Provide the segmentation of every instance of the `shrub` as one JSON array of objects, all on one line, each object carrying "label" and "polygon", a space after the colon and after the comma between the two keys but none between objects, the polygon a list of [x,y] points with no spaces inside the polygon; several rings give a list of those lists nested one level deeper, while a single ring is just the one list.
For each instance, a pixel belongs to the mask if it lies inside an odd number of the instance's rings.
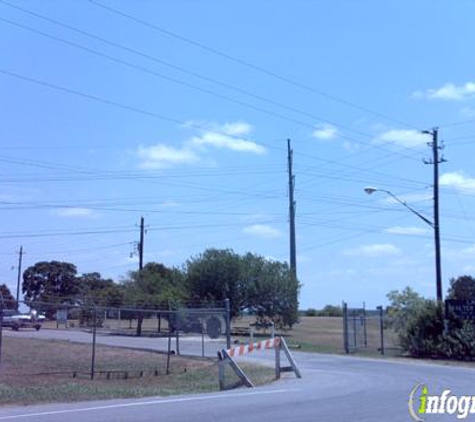
[{"label": "shrub", "polygon": [[387,295],[391,301],[391,305],[388,309],[388,325],[394,329],[398,335],[400,345],[407,354],[417,357],[440,357],[454,359],[473,359],[475,355],[475,324],[471,321],[462,321],[453,315],[448,315],[444,322],[444,314],[443,305],[435,301],[424,299],[408,287],[401,292],[394,291]]},{"label": "shrub", "polygon": [[330,305],[326,305],[322,310],[318,311],[318,316],[335,317],[339,317],[343,316],[343,312],[341,307],[339,306]]},{"label": "shrub", "polygon": [[304,310],[304,315],[308,317],[316,317],[318,315],[318,311],[314,308],[310,308],[305,311]]}]

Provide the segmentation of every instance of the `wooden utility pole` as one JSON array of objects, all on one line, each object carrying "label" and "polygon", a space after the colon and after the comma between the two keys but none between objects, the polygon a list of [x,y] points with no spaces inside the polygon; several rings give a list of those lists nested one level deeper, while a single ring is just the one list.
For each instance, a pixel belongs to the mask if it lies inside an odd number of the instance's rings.
[{"label": "wooden utility pole", "polygon": [[433,130],[422,132],[432,136],[432,142],[428,143],[432,150],[432,159],[423,161],[427,164],[433,165],[433,181],[434,219],[433,223],[434,233],[435,257],[436,277],[436,289],[437,299],[440,303],[443,299],[441,263],[441,250],[440,235],[439,212],[439,170],[438,168],[439,164],[446,161],[443,157],[439,157],[439,151],[444,148],[438,144],[438,128],[434,128]]},{"label": "wooden utility pole", "polygon": [[20,287],[21,280],[22,264],[23,251],[23,247],[21,245],[19,253],[18,273],[17,278],[17,283],[16,298],[17,310],[19,307]]},{"label": "wooden utility pole", "polygon": [[144,241],[144,219],[145,218],[141,217],[140,230],[140,240],[138,245],[139,259],[139,270],[141,271],[143,268],[143,261]]},{"label": "wooden utility pole", "polygon": [[289,226],[290,248],[290,268],[296,278],[297,277],[296,258],[296,246],[295,223],[295,213],[296,203],[294,199],[295,177],[293,174],[293,151],[291,148],[291,143],[290,139],[287,140],[288,152],[288,173],[289,195]]}]

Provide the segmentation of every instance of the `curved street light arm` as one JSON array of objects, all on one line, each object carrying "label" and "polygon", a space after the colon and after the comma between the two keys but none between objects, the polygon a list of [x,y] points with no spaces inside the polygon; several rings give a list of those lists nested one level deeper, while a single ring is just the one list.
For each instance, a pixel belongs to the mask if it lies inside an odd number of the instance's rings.
[{"label": "curved street light arm", "polygon": [[427,218],[417,211],[411,207],[404,201],[395,196],[391,191],[379,189],[381,191],[385,192],[399,203],[408,209],[414,214],[418,216],[421,219],[427,224],[433,228],[435,228],[435,224]]}]

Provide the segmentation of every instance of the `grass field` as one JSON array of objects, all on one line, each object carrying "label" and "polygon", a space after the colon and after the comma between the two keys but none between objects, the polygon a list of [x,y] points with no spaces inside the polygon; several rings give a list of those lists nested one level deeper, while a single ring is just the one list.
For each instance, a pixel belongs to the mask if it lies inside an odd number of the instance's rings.
[{"label": "grass field", "polygon": [[[290,346],[297,347],[304,351],[327,353],[344,353],[343,336],[343,321],[341,317],[310,317],[302,316],[298,324],[293,325],[292,330],[277,330],[276,334],[285,336]],[[367,318],[367,348],[356,350],[355,353],[377,355],[380,347],[380,337],[379,318]],[[107,319],[102,330],[106,329],[117,330],[120,326],[120,333],[135,335],[136,321],[119,321],[112,319]],[[397,337],[393,331],[386,329],[384,333],[384,343],[388,353],[392,355],[399,353]],[[158,328],[158,320],[153,318],[143,320],[143,335],[157,334]],[[243,316],[232,321],[232,327],[238,329],[249,329],[249,324],[255,321],[255,317],[249,316]],[[266,337],[270,336],[270,328],[266,331],[257,331],[256,336]],[[161,322],[161,332],[166,332],[168,327],[165,317]],[[56,328],[56,324],[53,320],[45,323],[44,328]],[[249,341],[249,337],[239,335],[234,338],[244,343]],[[79,327],[78,321],[72,320],[69,325],[72,330]]]},{"label": "grass field", "polygon": [[[216,360],[171,356],[171,375],[165,375],[166,365],[166,355],[150,352],[103,346],[97,346],[96,361],[96,378],[90,381],[91,350],[89,345],[57,341],[4,337],[0,373],[0,405],[11,404],[29,404],[41,402],[64,402],[85,400],[179,394],[217,391],[219,387],[218,382],[218,366]],[[274,378],[273,368],[251,365],[243,365],[245,371],[256,385],[271,382]],[[230,373],[226,375],[230,381],[236,380],[235,375]]]},{"label": "grass field", "polygon": [[[343,319],[340,317],[304,317],[301,318],[299,323],[294,325],[292,330],[276,330],[276,335],[284,335],[290,347],[299,347],[302,351],[306,351],[326,353],[344,353],[343,332]],[[367,347],[356,351],[358,353],[366,355],[379,354],[378,350],[380,347],[380,336],[379,319],[368,318],[367,323]],[[391,330],[385,329],[384,334],[385,349],[386,347],[389,354],[394,354],[399,352],[397,342],[397,335]],[[252,317],[243,317],[236,320],[233,325],[236,327],[249,327],[249,324],[255,319]],[[266,331],[259,331],[257,335],[265,337],[270,335],[270,328]],[[241,341],[247,341],[243,337]]]}]

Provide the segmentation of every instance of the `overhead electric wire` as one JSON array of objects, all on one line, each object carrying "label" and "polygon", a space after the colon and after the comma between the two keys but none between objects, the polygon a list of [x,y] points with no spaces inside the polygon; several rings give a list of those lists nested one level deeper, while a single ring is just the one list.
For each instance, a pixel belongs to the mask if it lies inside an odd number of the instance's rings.
[{"label": "overhead electric wire", "polygon": [[199,48],[226,59],[234,62],[281,81],[299,88],[316,94],[347,106],[376,116],[414,129],[414,126],[408,124],[396,119],[394,119],[382,113],[358,105],[346,100],[319,90],[315,88],[279,74],[275,72],[219,50],[188,38],[139,18],[133,16],[110,6],[105,5],[95,0],[87,0],[90,2],[108,11],[155,30],[163,34]]},{"label": "overhead electric wire", "polygon": [[[86,31],[77,28],[59,21],[31,11],[22,7],[14,6],[2,0],[0,0],[3,3],[36,17],[66,28],[109,45],[143,57],[182,72],[232,90],[259,100],[314,119],[342,128],[367,137],[373,137],[373,135],[358,131],[339,123],[333,122],[326,119],[293,107],[273,100],[257,94],[215,79],[186,69],[151,55],[109,40]],[[29,31],[39,34],[43,36],[72,46],[114,61],[118,61],[122,64],[135,67],[139,70],[149,72],[153,72],[147,69],[98,51],[47,33],[17,22],[4,18],[0,18],[2,21]],[[156,73],[153,73],[157,76],[169,79],[181,84],[182,82],[164,75]],[[193,88],[197,88],[196,86],[186,85]]]},{"label": "overhead electric wire", "polygon": [[439,127],[440,128],[444,128],[458,126],[470,124],[474,124],[475,123],[475,119],[468,119],[470,120],[459,121],[442,124],[438,125]]},{"label": "overhead electric wire", "polygon": [[[314,130],[315,124],[308,123],[261,107],[250,103],[239,100],[187,82],[181,81],[177,79],[122,59],[109,55],[79,44],[44,32],[14,21],[0,17],[0,21],[7,23],[65,44],[117,63],[130,67],[137,70],[198,91],[239,105],[248,108],[267,114],[276,118],[282,119],[308,128]],[[290,109],[293,111],[321,121],[367,137],[374,138],[374,136],[358,131],[335,122],[294,109],[286,105],[273,102],[272,103],[286,109]],[[368,143],[340,134],[339,137],[368,147]],[[377,144],[372,144],[371,148],[387,151],[387,149]],[[397,151],[393,151],[392,153],[401,155],[403,157],[413,159],[412,157]],[[400,149],[404,149],[413,152],[413,150],[409,148],[399,146]]]},{"label": "overhead electric wire", "polygon": [[[57,231],[56,232],[30,233],[8,233],[0,234],[0,239],[27,238],[47,237],[70,236],[77,236],[93,234],[111,234],[118,233],[137,232],[136,228],[131,229],[114,229],[92,230],[65,231],[61,232]],[[234,227],[244,225],[240,222],[238,223],[216,223],[189,225],[183,225],[171,226],[171,225],[159,227],[149,227],[146,231],[162,231],[160,232],[176,230],[193,230],[206,228],[225,227]],[[280,221],[275,219],[268,222],[277,222]],[[284,222],[285,218],[281,221]]]}]

